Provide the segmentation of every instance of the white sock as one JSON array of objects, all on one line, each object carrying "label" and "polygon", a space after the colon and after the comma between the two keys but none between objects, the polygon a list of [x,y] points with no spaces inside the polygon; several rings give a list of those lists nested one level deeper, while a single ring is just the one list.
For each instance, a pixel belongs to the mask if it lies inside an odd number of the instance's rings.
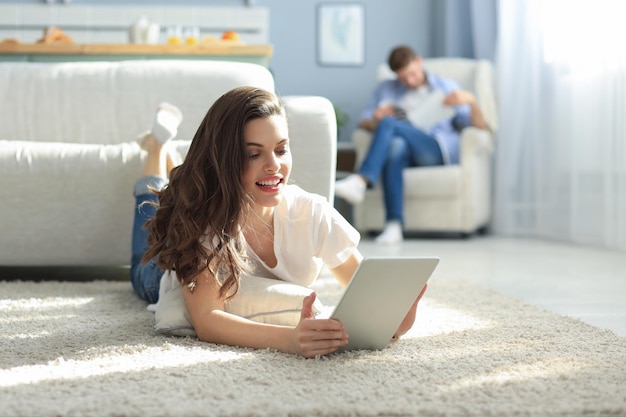
[{"label": "white sock", "polygon": [[398,221],[390,221],[387,222],[383,231],[379,236],[375,239],[376,243],[383,244],[394,244],[402,242],[403,240],[402,224]]},{"label": "white sock", "polygon": [[158,107],[153,124],[151,132],[157,141],[163,144],[176,136],[178,127],[182,120],[182,114],[179,109],[175,106],[166,102],[162,102]]},{"label": "white sock", "polygon": [[362,202],[364,198],[367,184],[361,176],[357,174],[351,174],[345,178],[335,182],[335,194],[352,204],[354,204]]}]

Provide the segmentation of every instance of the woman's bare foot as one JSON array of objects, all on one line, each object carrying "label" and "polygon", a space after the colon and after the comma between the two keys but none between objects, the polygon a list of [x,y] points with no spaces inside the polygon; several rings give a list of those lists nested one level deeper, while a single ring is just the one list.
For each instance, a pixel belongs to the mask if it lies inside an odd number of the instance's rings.
[{"label": "woman's bare foot", "polygon": [[173,168],[181,164],[180,157],[176,152],[178,152],[170,146],[159,143],[153,135],[148,132],[140,141],[140,147],[148,153],[144,169],[144,176],[156,176],[164,178],[168,178]]},{"label": "woman's bare foot", "polygon": [[167,153],[163,144],[159,143],[151,133],[147,133],[140,142],[140,147],[147,152],[147,156],[145,162],[143,176],[155,176],[163,178],[168,178],[169,173],[167,161]]}]

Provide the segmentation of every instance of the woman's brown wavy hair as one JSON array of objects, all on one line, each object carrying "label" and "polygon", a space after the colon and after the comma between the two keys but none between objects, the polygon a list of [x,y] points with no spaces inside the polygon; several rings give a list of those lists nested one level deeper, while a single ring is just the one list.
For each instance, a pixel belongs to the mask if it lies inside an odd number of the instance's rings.
[{"label": "woman's brown wavy hair", "polygon": [[[193,290],[198,275],[207,267],[221,286],[220,295],[222,299],[230,298],[237,293],[239,286],[239,276],[246,267],[246,245],[243,236],[243,226],[252,206],[242,182],[243,173],[249,161],[244,135],[244,127],[251,120],[278,115],[285,116],[283,103],[273,93],[254,87],[238,87],[222,95],[211,107],[197,130],[183,164],[171,170],[169,185],[160,191],[155,191],[159,202],[155,217],[146,223],[149,233],[148,241],[149,247],[143,258],[144,262],[156,257],[160,268],[175,271],[180,282]],[[202,245],[203,240],[209,243],[210,250]]]}]

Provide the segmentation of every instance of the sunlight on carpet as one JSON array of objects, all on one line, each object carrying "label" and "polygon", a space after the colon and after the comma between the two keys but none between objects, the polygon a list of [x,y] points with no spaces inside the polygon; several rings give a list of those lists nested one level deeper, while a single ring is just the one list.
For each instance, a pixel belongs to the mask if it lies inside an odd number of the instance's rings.
[{"label": "sunlight on carpet", "polygon": [[584,370],[593,366],[593,364],[588,362],[578,360],[574,358],[555,358],[550,360],[538,360],[528,364],[518,364],[510,366],[505,366],[476,375],[467,378],[463,378],[453,382],[452,381],[447,390],[452,391],[463,389],[470,387],[480,387],[493,384],[500,385],[509,384],[513,382],[527,382],[531,380],[538,379],[547,381],[553,378],[566,378],[568,374]]},{"label": "sunlight on carpet", "polygon": [[[123,346],[129,353],[122,353],[116,352],[117,348],[101,349],[97,352],[98,356],[89,360],[67,360],[61,357],[44,364],[17,367],[0,370],[0,387],[9,387],[24,384],[31,384],[46,381],[78,379],[115,373],[134,372],[189,366],[202,363],[221,362],[240,359],[250,355],[252,353],[245,353],[210,351],[200,348],[194,349],[191,353],[189,349],[170,344],[165,346],[148,348],[144,346]],[[152,357],[158,356],[159,363],[143,360],[145,356]]]},{"label": "sunlight on carpet", "polygon": [[456,309],[439,302],[426,298],[420,302],[419,309],[420,314],[418,314],[414,325],[403,338],[431,336],[453,332],[457,332],[470,329],[478,330],[483,329],[487,329],[495,326],[497,322],[477,317],[469,312]]},{"label": "sunlight on carpet", "polygon": [[93,297],[51,297],[49,298],[24,298],[13,300],[4,299],[0,300],[0,311],[33,310],[39,311],[74,306],[81,306],[89,303],[93,301]]}]

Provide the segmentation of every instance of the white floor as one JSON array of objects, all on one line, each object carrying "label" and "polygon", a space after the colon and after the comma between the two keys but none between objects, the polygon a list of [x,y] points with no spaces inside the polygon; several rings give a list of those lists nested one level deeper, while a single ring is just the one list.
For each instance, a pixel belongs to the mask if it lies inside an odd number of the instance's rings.
[{"label": "white floor", "polygon": [[463,279],[483,285],[533,305],[561,314],[574,317],[597,327],[611,330],[617,334],[626,337],[626,253],[590,247],[540,240],[515,239],[489,236],[477,236],[467,239],[407,239],[401,245],[387,246],[376,245],[371,238],[364,238],[359,247],[364,256],[405,255],[423,256],[430,255],[438,256],[441,260],[431,279]]}]

